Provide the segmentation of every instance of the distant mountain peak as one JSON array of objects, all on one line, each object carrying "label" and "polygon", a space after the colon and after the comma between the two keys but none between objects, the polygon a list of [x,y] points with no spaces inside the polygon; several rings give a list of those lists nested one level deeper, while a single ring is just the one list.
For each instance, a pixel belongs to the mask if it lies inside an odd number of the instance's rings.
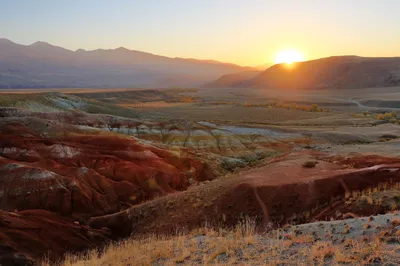
[{"label": "distant mountain peak", "polygon": [[86,52],[86,50],[81,48],[79,50],[78,48],[75,52],[79,53],[84,52]]},{"label": "distant mountain peak", "polygon": [[129,52],[130,50],[126,48],[121,46],[121,47],[116,48],[115,51],[120,51]]},{"label": "distant mountain peak", "polygon": [[46,42],[40,41],[38,41],[28,46],[34,47],[37,46],[35,47],[40,46],[49,46],[53,47],[54,46]]},{"label": "distant mountain peak", "polygon": [[8,39],[4,38],[0,38],[0,43],[3,43],[14,44],[16,44]]},{"label": "distant mountain peak", "polygon": [[46,42],[40,41],[38,41],[30,45],[29,46],[29,47],[43,51],[49,51],[66,52],[71,52],[71,51],[62,47],[56,46]]}]

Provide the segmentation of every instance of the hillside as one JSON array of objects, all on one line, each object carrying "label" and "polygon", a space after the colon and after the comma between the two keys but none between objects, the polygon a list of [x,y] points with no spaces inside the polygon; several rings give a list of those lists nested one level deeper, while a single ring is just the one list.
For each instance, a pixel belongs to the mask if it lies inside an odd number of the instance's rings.
[{"label": "hillside", "polygon": [[228,80],[223,77],[212,83],[216,87],[233,87],[255,87],[285,89],[319,89],[328,88],[341,89],[385,87],[398,86],[400,83],[400,57],[386,58],[370,58],[354,56],[336,56],[303,62],[295,63],[291,65],[279,64],[272,66],[253,78],[249,79],[246,76],[241,79],[232,79],[228,82],[221,83],[221,80]]},{"label": "hillside", "polygon": [[261,73],[263,72],[259,71],[244,71],[242,72],[222,75],[221,77],[216,80],[205,85],[205,87],[212,88],[217,88],[232,87],[232,84],[237,84],[235,85],[239,86],[243,84],[247,81],[255,77]]},{"label": "hillside", "polygon": [[173,86],[188,87],[201,85],[222,75],[229,73],[243,71],[252,69],[232,64],[221,63],[216,61],[175,58],[171,58],[128,49],[122,47],[108,50],[100,49],[91,51],[79,50],[73,51],[42,42],[37,42],[27,46],[18,44],[6,39],[0,39],[0,88],[71,87],[168,87]]}]

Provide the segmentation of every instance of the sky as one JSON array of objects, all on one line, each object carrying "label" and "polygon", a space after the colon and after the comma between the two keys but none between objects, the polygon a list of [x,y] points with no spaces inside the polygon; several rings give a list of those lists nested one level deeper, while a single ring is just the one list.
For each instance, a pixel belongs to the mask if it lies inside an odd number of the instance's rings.
[{"label": "sky", "polygon": [[40,40],[72,50],[81,49],[92,50],[100,48],[109,49],[120,47],[173,57],[211,59],[243,65],[253,66],[272,63],[279,52],[289,49],[301,52],[307,60],[336,55],[385,56],[400,56],[400,0],[221,0],[71,0],[65,1],[43,0],[0,0],[0,38],[6,38],[21,44],[30,44]]}]

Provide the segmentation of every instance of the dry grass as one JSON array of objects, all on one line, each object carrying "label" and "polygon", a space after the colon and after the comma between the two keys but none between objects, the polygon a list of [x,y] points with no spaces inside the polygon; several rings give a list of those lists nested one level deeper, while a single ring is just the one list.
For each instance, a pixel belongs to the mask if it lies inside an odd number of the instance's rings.
[{"label": "dry grass", "polygon": [[371,228],[371,225],[367,223],[362,226],[364,227],[362,228],[367,229]]},{"label": "dry grass", "polygon": [[[86,266],[97,265],[101,266],[110,265],[120,266],[131,265],[174,265],[178,264],[191,265],[230,265],[234,264],[243,265],[336,265],[348,264],[365,265],[373,261],[397,258],[395,249],[380,241],[378,236],[367,241],[359,241],[347,239],[344,243],[336,244],[330,241],[314,241],[311,235],[286,235],[279,231],[275,231],[267,235],[260,235],[256,233],[255,221],[247,219],[230,230],[218,228],[214,229],[206,227],[194,230],[188,233],[178,233],[173,236],[152,236],[141,239],[131,239],[111,244],[102,250],[93,250],[81,255],[67,255],[64,261],[58,264],[64,266]],[[44,265],[55,265],[50,263],[44,263]]]},{"label": "dry grass", "polygon": [[322,259],[329,258],[333,257],[336,252],[338,248],[333,246],[332,243],[326,242],[321,242],[317,241],[312,247],[311,250],[311,255],[313,258]]},{"label": "dry grass", "polygon": [[348,234],[350,232],[351,228],[349,225],[346,225],[344,229],[343,234]]},{"label": "dry grass", "polygon": [[400,218],[395,218],[393,219],[392,220],[392,224],[394,227],[399,226],[400,226]]}]

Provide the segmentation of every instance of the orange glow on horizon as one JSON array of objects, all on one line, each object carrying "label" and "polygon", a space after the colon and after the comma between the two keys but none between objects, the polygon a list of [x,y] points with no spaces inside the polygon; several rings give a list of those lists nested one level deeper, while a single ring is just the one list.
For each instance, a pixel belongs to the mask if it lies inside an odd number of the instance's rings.
[{"label": "orange glow on horizon", "polygon": [[274,59],[274,63],[277,64],[283,64],[281,63],[289,64],[289,65],[295,62],[300,62],[305,60],[305,59],[304,55],[300,52],[296,50],[285,50],[277,53]]}]

